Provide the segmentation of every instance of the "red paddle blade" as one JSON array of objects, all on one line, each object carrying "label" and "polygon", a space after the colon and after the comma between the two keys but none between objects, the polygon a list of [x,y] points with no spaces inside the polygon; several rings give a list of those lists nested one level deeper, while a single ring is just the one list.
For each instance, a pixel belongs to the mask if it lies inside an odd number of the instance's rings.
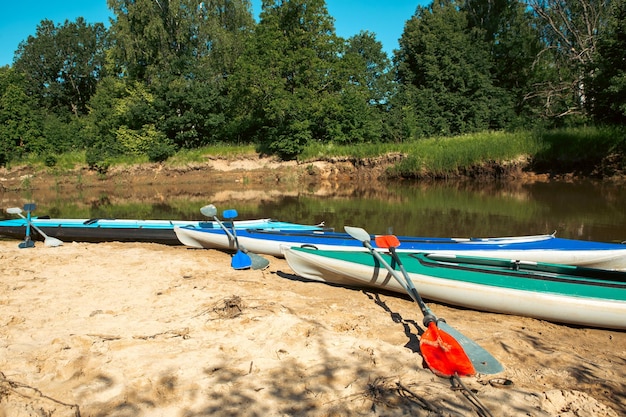
[{"label": "red paddle blade", "polygon": [[394,235],[381,235],[379,236],[375,236],[375,241],[376,245],[380,248],[399,247],[400,243],[399,239]]},{"label": "red paddle blade", "polygon": [[476,373],[472,363],[463,349],[456,339],[444,331],[438,328],[435,322],[431,322],[428,326],[428,328],[422,335],[420,339],[420,351],[426,363],[433,373],[442,377],[451,377],[457,374],[460,376],[470,376]]}]

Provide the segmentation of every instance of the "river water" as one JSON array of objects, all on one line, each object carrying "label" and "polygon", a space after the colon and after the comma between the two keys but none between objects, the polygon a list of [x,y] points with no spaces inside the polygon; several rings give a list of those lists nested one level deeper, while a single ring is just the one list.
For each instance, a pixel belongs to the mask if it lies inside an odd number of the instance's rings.
[{"label": "river water", "polygon": [[[118,186],[94,190],[78,189],[73,191],[51,189],[1,193],[0,198],[3,209],[31,202],[37,203],[36,215],[71,218],[203,219],[199,208],[213,202],[221,213],[225,209],[237,209],[240,219],[269,217],[285,221],[313,224],[321,222],[340,231],[347,225],[361,227],[374,234],[394,233],[400,235],[453,237],[479,237],[555,233],[560,237],[613,242],[626,241],[626,193],[621,185],[609,182],[584,181],[575,183],[556,181],[526,184],[490,182],[444,182],[426,183],[410,181],[374,185],[364,184],[287,185],[231,183],[227,184],[214,184],[207,182],[199,184],[154,184],[141,187]],[[13,217],[3,211],[1,218]]]}]

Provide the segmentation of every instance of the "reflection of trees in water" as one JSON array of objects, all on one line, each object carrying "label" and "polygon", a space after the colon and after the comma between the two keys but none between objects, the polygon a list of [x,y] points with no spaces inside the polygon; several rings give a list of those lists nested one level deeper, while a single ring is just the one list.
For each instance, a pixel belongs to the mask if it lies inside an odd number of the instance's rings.
[{"label": "reflection of trees in water", "polygon": [[241,180],[241,173],[227,173],[199,170],[178,174],[174,171],[148,175],[144,172],[136,178],[117,176],[100,180],[83,181],[84,186],[77,188],[42,186],[28,192],[3,192],[4,207],[19,206],[34,200],[38,206],[38,215],[48,214],[57,217],[89,218],[97,217],[158,219],[202,219],[199,208],[210,203],[215,204],[220,212],[231,207],[238,210],[240,219],[266,217],[287,221],[314,224],[324,221],[328,227],[342,230],[344,225],[361,225],[373,233],[386,233],[390,227],[395,233],[405,235],[474,237],[533,234],[557,232],[557,236],[589,240],[620,241],[626,239],[626,196],[619,185],[605,182],[578,182],[472,181],[468,180],[424,181],[419,180],[385,181],[346,176],[342,181],[316,181],[276,180],[276,172],[246,173],[248,179]]}]

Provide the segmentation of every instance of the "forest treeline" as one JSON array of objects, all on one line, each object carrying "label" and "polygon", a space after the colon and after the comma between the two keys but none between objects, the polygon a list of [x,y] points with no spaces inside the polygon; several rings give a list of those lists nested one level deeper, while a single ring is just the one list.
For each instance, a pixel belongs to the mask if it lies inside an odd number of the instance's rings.
[{"label": "forest treeline", "polygon": [[252,144],[260,152],[294,160],[311,144],[350,145],[411,142],[435,136],[451,136],[484,131],[510,131],[560,127],[623,125],[626,119],[626,0],[434,0],[429,6],[418,6],[413,16],[408,16],[394,56],[387,56],[374,33],[363,31],[346,40],[338,36],[324,0],[264,0],[258,21],[253,17],[250,0],[106,0],[113,17],[109,23],[88,23],[82,18],[57,24],[43,19],[34,34],[20,43],[11,66],[0,67],[0,166],[28,155],[40,155],[52,166],[59,154],[84,150],[89,167],[106,171],[110,159],[120,155],[145,155],[152,161],[163,161],[179,151],[221,144]]}]

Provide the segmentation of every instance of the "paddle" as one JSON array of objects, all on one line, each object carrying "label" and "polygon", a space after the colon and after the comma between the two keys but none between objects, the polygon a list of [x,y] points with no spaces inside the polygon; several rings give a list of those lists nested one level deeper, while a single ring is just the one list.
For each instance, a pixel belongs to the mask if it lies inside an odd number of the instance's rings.
[{"label": "paddle", "polygon": [[[217,216],[217,211],[216,207],[212,204],[200,208],[202,214],[215,220],[225,232],[229,238],[234,241],[239,251],[240,248],[242,252],[249,257],[251,261],[251,265],[252,269],[259,270],[266,269],[269,265],[269,261],[265,258],[261,256],[254,253],[249,252],[244,248],[239,246],[238,240],[236,238],[220,220]],[[232,267],[236,269],[241,269],[234,266]],[[233,224],[232,222],[234,232],[234,221]]]},{"label": "paddle", "polygon": [[[236,229],[233,221],[231,221],[231,225],[232,233],[237,251],[232,259],[231,266],[235,269],[249,269],[252,265],[251,257],[247,254],[241,250],[236,234]],[[223,217],[226,219],[233,219],[238,216],[237,210],[232,209],[223,211]]]},{"label": "paddle", "polygon": [[401,244],[397,237],[393,235],[376,236],[375,240],[378,247],[383,248],[388,248],[391,255],[403,274],[410,296],[417,302],[425,316],[424,321],[425,326],[428,314],[435,318],[435,323],[440,331],[444,331],[453,337],[463,348],[472,363],[476,372],[484,374],[493,374],[501,372],[503,369],[502,365],[488,352],[483,348],[450,326],[444,320],[437,320],[436,317],[423,301],[395,249]]},{"label": "paddle", "polygon": [[[31,218],[31,213],[35,208],[34,203],[31,203],[24,205],[24,208],[27,212],[27,223],[26,227],[25,240],[18,245],[19,248],[30,248],[35,246],[35,244],[31,237],[31,226],[32,224],[30,220]],[[20,217],[25,218],[21,214],[21,209],[20,212]]]},{"label": "paddle", "polygon": [[29,247],[34,247],[34,242],[30,238],[30,227],[34,228],[44,239],[44,245],[51,247],[55,247],[63,245],[63,242],[57,238],[51,237],[46,234],[38,227],[32,223],[30,216],[31,211],[35,210],[35,204],[29,203],[24,206],[25,211],[27,211],[27,218],[22,213],[22,209],[16,207],[6,209],[7,213],[19,215],[22,218],[27,220],[27,226],[26,237],[25,241],[20,244],[20,248]]},{"label": "paddle", "polygon": [[[464,336],[459,341],[449,332],[443,329],[446,325],[433,314],[423,301],[411,281],[404,282],[397,273],[371,245],[369,233],[360,228],[345,226],[346,232],[356,239],[360,241],[387,270],[414,300],[419,306],[424,316],[424,324],[427,328],[420,338],[420,351],[426,363],[434,374],[445,377],[474,375],[477,371],[474,362],[480,364],[485,360],[482,354],[472,360],[461,344],[470,342],[474,346],[470,352],[474,357],[480,349],[492,358],[490,354]],[[488,364],[488,368],[492,368],[494,363],[501,367],[494,357]],[[397,262],[397,255],[394,251],[392,255]]]}]

